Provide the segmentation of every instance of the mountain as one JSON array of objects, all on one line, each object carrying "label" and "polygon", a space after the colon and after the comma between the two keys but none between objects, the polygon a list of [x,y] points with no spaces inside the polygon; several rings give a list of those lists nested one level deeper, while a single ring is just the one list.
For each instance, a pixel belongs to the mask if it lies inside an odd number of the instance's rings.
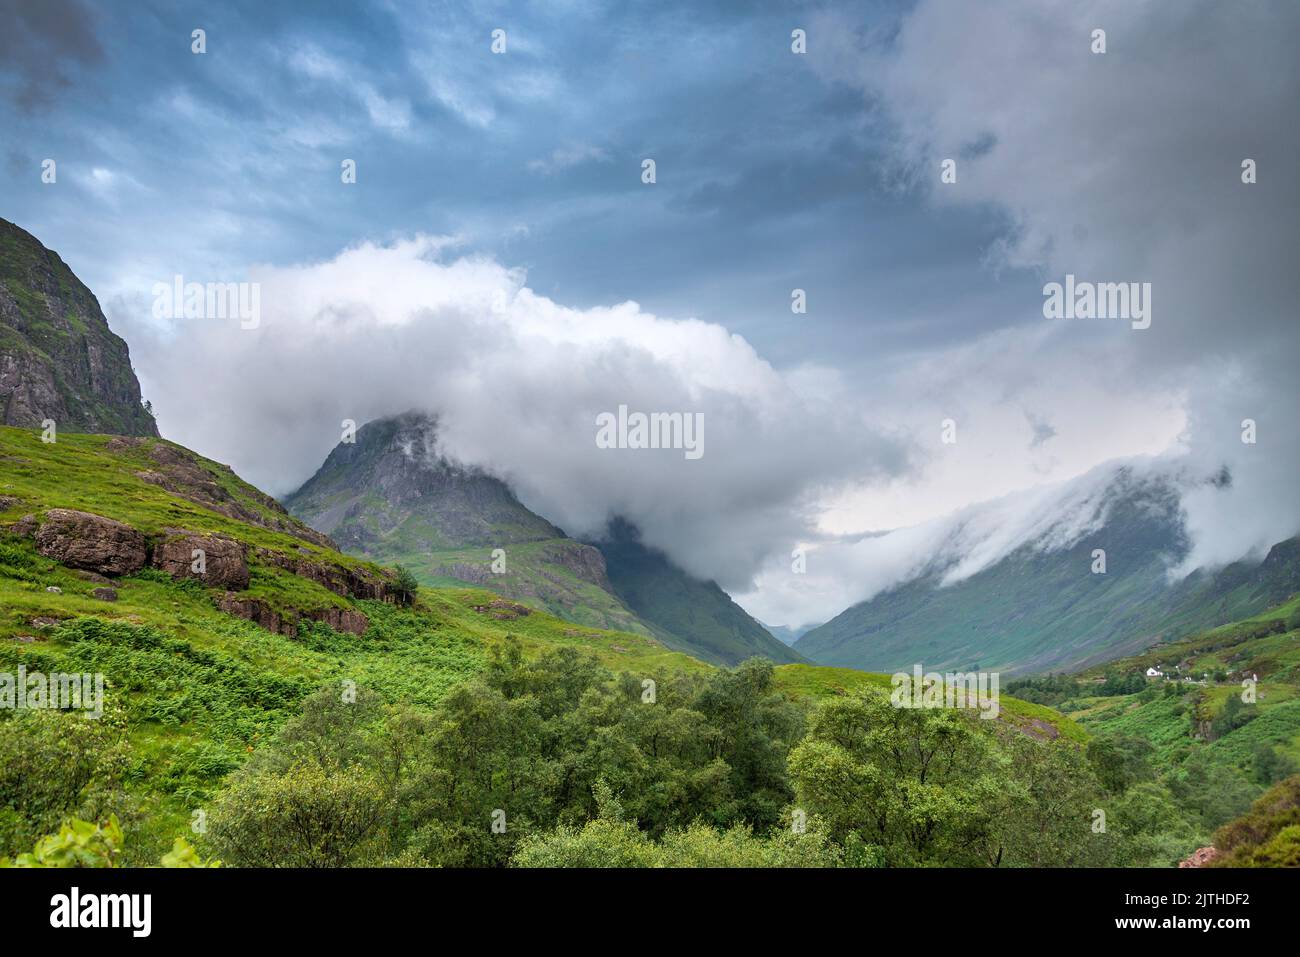
[{"label": "mountain", "polygon": [[797,627],[770,625],[762,623],[765,629],[785,645],[791,646],[806,633],[816,627],[818,624],[809,624]]},{"label": "mountain", "polygon": [[604,559],[596,549],[568,538],[564,532],[523,506],[505,483],[481,470],[454,465],[438,453],[436,421],[417,412],[367,422],[357,431],[354,442],[340,442],[311,479],[284,501],[291,513],[336,540],[344,551],[409,568],[421,582],[431,585],[473,583],[550,612],[578,624],[652,634],[614,594],[607,579]]},{"label": "mountain", "polygon": [[438,450],[436,420],[415,412],[369,422],[356,432],[354,443],[339,443],[310,481],[284,500],[289,512],[338,542],[341,549],[379,561],[407,566],[421,582],[431,585],[472,583],[581,625],[652,635],[669,647],[716,664],[733,664],[758,654],[780,663],[805,660],[775,640],[714,584],[697,581],[656,552],[643,548],[625,523],[614,523],[614,537],[605,542],[580,543],[524,506],[505,483],[484,471],[451,463]]},{"label": "mountain", "polygon": [[605,539],[594,543],[604,557],[612,589],[666,646],[713,662],[733,664],[756,654],[780,663],[799,663],[807,659],[786,646],[736,604],[716,583],[700,581],[673,564],[666,555],[641,543],[639,530],[624,520],[611,522]]},{"label": "mountain", "polygon": [[[1188,549],[1175,488],[1165,480],[1135,477],[1129,470],[1118,470],[1106,492],[1103,519],[1096,528],[1061,546],[1061,528],[1051,527],[991,565],[955,583],[943,584],[951,563],[936,562],[925,574],[851,607],[796,641],[794,648],[817,663],[884,671],[908,670],[918,661],[927,668],[991,670],[1019,673],[1077,669],[1139,651],[1155,643],[1248,616],[1283,601],[1300,588],[1300,543],[1293,539],[1275,545],[1263,562],[1241,562],[1214,572],[1199,571],[1172,585],[1166,572]],[[1093,549],[1105,549],[1106,573],[1093,574]]]},{"label": "mountain", "polygon": [[95,297],[58,256],[12,222],[0,219],[0,424],[39,429],[45,419],[54,420],[59,433],[105,433],[153,437],[159,434],[151,412],[142,404],[140,388],[131,366],[127,344],[111,331]]}]

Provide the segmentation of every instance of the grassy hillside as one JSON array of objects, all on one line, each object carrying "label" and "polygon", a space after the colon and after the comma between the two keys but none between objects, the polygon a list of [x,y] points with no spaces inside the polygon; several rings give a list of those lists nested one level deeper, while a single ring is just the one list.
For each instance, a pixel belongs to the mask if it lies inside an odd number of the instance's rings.
[{"label": "grassy hillside", "polygon": [[[1064,711],[1099,742],[1116,742],[1130,767],[1151,791],[1150,804],[1166,811],[1161,825],[1182,835],[1170,853],[1188,853],[1193,845],[1208,844],[1216,829],[1244,814],[1265,789],[1300,771],[1300,600],[1299,596],[1252,617],[1154,647],[1139,655],[1118,660],[1076,675],[1026,679],[1007,686],[1015,693]],[[1145,672],[1154,666],[1164,676],[1146,679]],[[1242,683],[1257,678],[1252,688]]]}]

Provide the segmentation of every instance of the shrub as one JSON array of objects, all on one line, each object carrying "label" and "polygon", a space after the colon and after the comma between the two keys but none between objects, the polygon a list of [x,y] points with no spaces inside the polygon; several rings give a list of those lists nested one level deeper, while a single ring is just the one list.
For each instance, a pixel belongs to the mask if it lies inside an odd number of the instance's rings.
[{"label": "shrub", "polygon": [[330,768],[306,760],[281,775],[262,773],[239,775],[232,786],[219,796],[212,812],[208,838],[214,848],[230,865],[262,867],[341,867],[368,864],[367,845],[385,816],[386,804],[377,777],[360,767]]},{"label": "shrub", "polygon": [[419,584],[413,573],[405,565],[395,565],[396,576],[391,588],[401,605],[408,606],[414,603],[418,594]]}]

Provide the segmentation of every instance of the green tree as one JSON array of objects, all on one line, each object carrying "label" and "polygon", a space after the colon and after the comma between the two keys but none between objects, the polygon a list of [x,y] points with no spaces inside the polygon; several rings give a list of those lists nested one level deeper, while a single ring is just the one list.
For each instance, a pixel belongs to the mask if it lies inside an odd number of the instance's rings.
[{"label": "green tree", "polygon": [[217,799],[212,811],[207,839],[225,861],[234,866],[273,867],[335,867],[363,865],[372,862],[377,854],[372,842],[387,813],[382,787],[374,773],[358,766],[329,768],[306,760],[280,775],[266,773],[242,774]]},{"label": "green tree", "polygon": [[952,710],[897,708],[879,692],[866,692],[857,696],[827,701],[813,715],[808,736],[790,755],[790,771],[797,790],[799,807],[824,818],[835,841],[843,843],[854,833],[865,844],[881,846],[890,865],[936,862],[955,864],[982,864],[983,843],[971,840],[987,828],[989,815],[1000,786],[994,771],[996,761],[991,736],[972,725],[976,719]]},{"label": "green tree", "polygon": [[406,566],[399,564],[395,566],[396,576],[389,587],[401,605],[407,606],[413,605],[417,597],[419,589],[419,583],[415,576]]},{"label": "green tree", "polygon": [[1103,787],[1112,794],[1121,794],[1136,782],[1153,780],[1155,775],[1151,762],[1156,751],[1148,740],[1134,736],[1098,736],[1089,741],[1086,752],[1087,758]]}]

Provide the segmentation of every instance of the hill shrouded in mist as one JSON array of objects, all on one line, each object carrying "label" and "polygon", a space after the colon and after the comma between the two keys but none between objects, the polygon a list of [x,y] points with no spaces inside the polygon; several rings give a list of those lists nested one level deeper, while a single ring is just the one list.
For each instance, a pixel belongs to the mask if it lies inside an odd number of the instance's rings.
[{"label": "hill shrouded in mist", "polygon": [[[1178,491],[1167,479],[1122,468],[1112,472],[1098,494],[1086,495],[1082,511],[1061,502],[1055,519],[1037,526],[1007,553],[966,575],[954,572],[979,550],[943,548],[921,574],[855,605],[799,638],[794,647],[818,663],[885,671],[906,670],[919,661],[927,667],[988,669],[1025,673],[1077,669],[1139,651],[1155,643],[1251,615],[1286,599],[1300,586],[1300,548],[1294,538],[1276,545],[1262,562],[1238,562],[1221,569],[1197,571],[1179,580],[1169,575],[1187,551]],[[958,523],[951,534],[957,539],[965,529]]]},{"label": "hill shrouded in mist", "polygon": [[621,522],[610,541],[587,544],[568,537],[563,531],[525,507],[504,482],[482,470],[455,465],[440,453],[435,419],[416,412],[369,422],[357,431],[354,442],[340,442],[314,476],[285,502],[292,513],[335,539],[342,549],[383,562],[405,564],[426,584],[473,583],[580,624],[657,636],[670,647],[718,664],[734,664],[759,654],[778,662],[803,661],[759,626],[715,584],[697,581],[659,554],[628,538]]}]

